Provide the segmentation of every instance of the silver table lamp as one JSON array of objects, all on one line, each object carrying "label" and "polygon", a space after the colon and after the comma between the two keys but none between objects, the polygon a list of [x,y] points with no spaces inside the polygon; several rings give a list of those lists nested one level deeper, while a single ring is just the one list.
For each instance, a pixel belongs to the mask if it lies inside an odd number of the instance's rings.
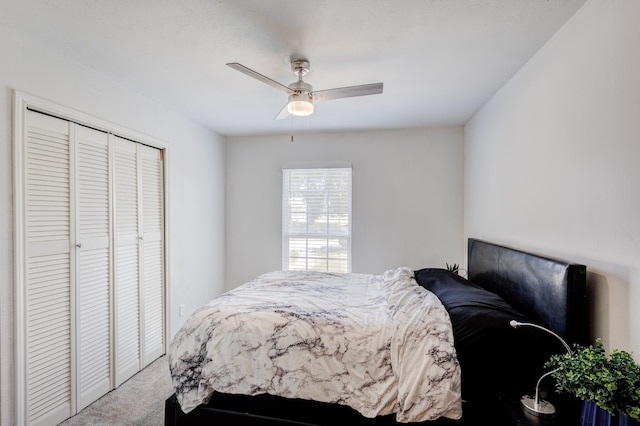
[{"label": "silver table lamp", "polygon": [[[553,415],[555,412],[555,408],[551,403],[540,398],[539,391],[541,381],[555,372],[559,370],[559,368],[555,369],[545,373],[537,380],[535,391],[535,396],[533,397],[526,395],[521,397],[521,402],[524,407],[535,415],[538,416],[544,416]],[[511,319],[510,324],[513,328],[524,327],[533,327],[544,331],[558,339],[563,345],[569,354],[572,357],[572,352],[568,344],[556,333],[546,328],[536,324],[530,323],[522,323]]]}]

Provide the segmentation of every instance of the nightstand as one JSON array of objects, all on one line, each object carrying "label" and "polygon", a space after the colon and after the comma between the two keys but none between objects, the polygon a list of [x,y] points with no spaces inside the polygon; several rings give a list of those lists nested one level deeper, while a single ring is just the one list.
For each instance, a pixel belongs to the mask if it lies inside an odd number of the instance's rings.
[{"label": "nightstand", "polygon": [[513,421],[515,426],[580,426],[581,402],[571,398],[564,398],[560,397],[548,398],[548,401],[554,405],[556,412],[550,416],[536,416],[531,412],[521,405],[519,397],[514,397],[505,395],[501,395],[500,400],[507,410]]}]

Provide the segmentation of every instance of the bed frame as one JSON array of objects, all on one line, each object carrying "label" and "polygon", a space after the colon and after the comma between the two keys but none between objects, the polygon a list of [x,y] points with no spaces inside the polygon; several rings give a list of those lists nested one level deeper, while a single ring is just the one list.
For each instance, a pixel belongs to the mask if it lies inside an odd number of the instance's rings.
[{"label": "bed frame", "polygon": [[[533,321],[549,328],[571,343],[586,343],[588,339],[588,320],[586,290],[586,267],[472,238],[468,240],[468,254],[467,271],[469,280],[498,294]],[[247,396],[215,393],[208,404],[199,407],[188,414],[183,413],[174,395],[167,399],[165,406],[165,426],[231,424],[254,425],[302,425],[313,426],[338,424],[361,425],[396,425],[393,414],[368,420],[349,407],[312,401],[288,399],[269,395]],[[468,425],[483,424],[506,425],[513,424],[503,406],[497,400],[494,406],[477,406],[463,401],[463,419],[456,421],[445,419],[421,423],[425,425]],[[487,419],[487,412],[491,412],[491,418]]]},{"label": "bed frame", "polygon": [[588,310],[586,288],[586,269],[584,265],[575,264],[514,249],[475,239],[468,239],[468,276],[469,280],[499,295],[520,312],[524,314],[534,322],[545,326],[558,334],[571,343],[587,344],[588,338]]}]

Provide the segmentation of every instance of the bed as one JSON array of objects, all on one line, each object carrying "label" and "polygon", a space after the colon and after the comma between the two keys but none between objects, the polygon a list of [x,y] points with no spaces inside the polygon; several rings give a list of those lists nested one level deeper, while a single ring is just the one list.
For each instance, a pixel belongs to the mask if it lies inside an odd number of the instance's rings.
[{"label": "bed", "polygon": [[[588,331],[585,266],[539,255],[472,238],[468,240],[467,279],[442,268],[409,269],[400,267],[380,275],[358,274],[292,274],[274,271],[213,300],[186,322],[172,342],[168,355],[175,391],[165,404],[165,425],[233,424],[254,425],[328,425],[332,424],[373,425],[412,424],[437,425],[511,424],[500,397],[531,392],[548,356],[563,349],[556,340],[534,329],[509,327],[510,319],[544,325],[570,342],[587,343]],[[302,310],[286,296],[310,300]],[[380,320],[378,311],[392,312],[392,321]],[[265,317],[270,325],[255,326],[255,317]],[[295,287],[303,287],[305,296],[295,295]],[[247,328],[258,334],[248,338]],[[357,352],[370,345],[371,352]],[[355,309],[342,312],[342,305]],[[275,374],[266,377],[263,368]]]}]

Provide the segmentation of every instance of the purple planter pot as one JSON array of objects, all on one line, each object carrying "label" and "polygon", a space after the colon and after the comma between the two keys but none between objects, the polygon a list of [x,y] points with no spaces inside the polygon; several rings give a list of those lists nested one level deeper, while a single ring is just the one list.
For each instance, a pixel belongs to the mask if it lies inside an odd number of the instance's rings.
[{"label": "purple planter pot", "polygon": [[620,413],[618,426],[639,426],[640,422],[637,421],[631,418],[627,415],[623,413]]},{"label": "purple planter pot", "polygon": [[594,403],[590,401],[584,401],[582,406],[581,423],[582,426],[640,426],[639,422],[631,418],[624,413],[620,413],[614,416],[610,415],[607,411],[599,407]]}]

